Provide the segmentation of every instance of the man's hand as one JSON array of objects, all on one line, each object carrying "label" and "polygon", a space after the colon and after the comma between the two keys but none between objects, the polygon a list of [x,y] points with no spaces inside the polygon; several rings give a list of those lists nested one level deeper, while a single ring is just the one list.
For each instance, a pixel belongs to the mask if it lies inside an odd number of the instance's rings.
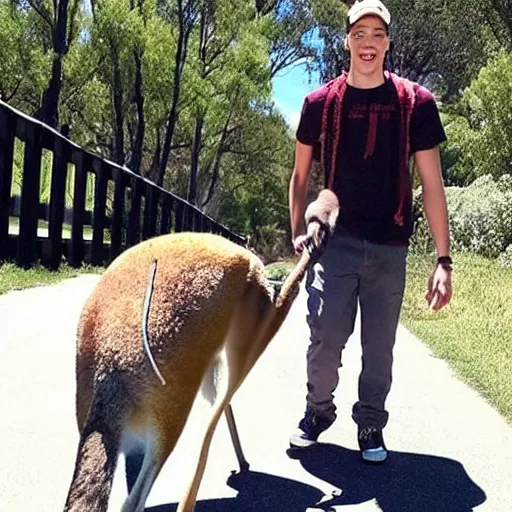
[{"label": "man's hand", "polygon": [[302,254],[303,251],[307,240],[308,240],[309,236],[305,234],[298,236],[292,240],[292,243],[296,254],[298,255]]},{"label": "man's hand", "polygon": [[434,310],[437,311],[449,304],[452,294],[451,270],[442,265],[438,264],[433,274],[428,281],[428,290],[425,296],[429,307]]}]

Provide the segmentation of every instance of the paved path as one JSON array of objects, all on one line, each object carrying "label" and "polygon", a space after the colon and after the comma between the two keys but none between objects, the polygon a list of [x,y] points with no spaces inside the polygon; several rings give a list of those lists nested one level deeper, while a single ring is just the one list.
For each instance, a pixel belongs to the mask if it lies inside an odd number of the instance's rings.
[{"label": "paved path", "polygon": [[[356,395],[360,356],[357,339],[351,340],[345,353],[337,401],[340,416],[315,449],[287,455],[288,437],[303,412],[304,382],[307,333],[304,317],[304,294],[299,295],[289,317],[236,396],[233,405],[245,453],[251,465],[250,473],[230,475],[237,467],[224,420],[218,427],[200,494],[196,512],[303,512],[307,511],[462,512],[512,512],[512,429],[483,399],[456,379],[449,367],[401,327],[398,334],[394,385],[388,401],[391,418],[385,437],[393,452],[385,467],[369,467],[359,462],[350,411]],[[0,403],[0,512],[54,512],[62,510],[73,468],[78,437],[74,417],[74,334],[80,307],[97,280],[96,276],[84,276],[49,287],[0,295]],[[194,449],[194,430],[208,408],[199,401],[190,419],[189,427],[155,484],[146,508],[148,512],[174,512],[190,468],[191,453]],[[118,511],[125,496],[124,462],[121,458],[114,483],[110,511]],[[342,490],[341,497],[327,501],[333,490]]]}]

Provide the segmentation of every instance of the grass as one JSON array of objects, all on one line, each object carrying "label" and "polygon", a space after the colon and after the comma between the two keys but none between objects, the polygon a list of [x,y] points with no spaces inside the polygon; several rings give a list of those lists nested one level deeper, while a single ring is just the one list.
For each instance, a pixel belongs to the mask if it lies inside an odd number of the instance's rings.
[{"label": "grass", "polygon": [[298,260],[298,258],[291,258],[285,260],[273,262],[265,266],[265,274],[268,279],[273,280],[279,281],[283,281],[290,272]]},{"label": "grass", "polygon": [[428,277],[432,269],[432,258],[410,255],[408,265],[408,280],[401,321],[411,332],[430,346],[434,354],[449,363],[461,379],[477,390],[512,424],[512,269],[502,268],[494,261],[470,254],[457,254],[455,258],[453,281],[454,295],[451,304],[443,310],[435,313],[427,309],[424,297]]},{"label": "grass", "polygon": [[[9,234],[13,235],[17,235],[19,232],[19,217],[9,217]],[[49,229],[49,222],[39,219],[38,222],[38,229],[37,227],[38,236],[43,237],[47,237]],[[93,232],[92,227],[85,225],[83,229],[83,236],[85,240],[92,240],[92,236]],[[71,239],[71,226],[64,224],[62,230],[62,239]],[[109,240],[110,234],[106,229],[104,237],[105,241]]]},{"label": "grass", "polygon": [[[451,304],[440,312],[433,312],[428,309],[424,297],[428,278],[433,269],[433,257],[410,254],[408,260],[407,287],[400,321],[416,336],[428,345],[436,356],[447,361],[461,379],[479,392],[512,424],[512,269],[500,267],[497,261],[469,254],[457,254],[454,258],[455,262],[453,278],[454,294]],[[268,278],[283,280],[294,265],[294,261],[282,261],[266,266]]]},{"label": "grass", "polygon": [[5,263],[0,265],[0,295],[15,290],[19,290],[58,283],[64,279],[75,277],[81,274],[88,273],[101,273],[103,269],[96,267],[85,266],[79,269],[72,268],[67,265],[61,265],[58,271],[50,271],[41,266],[36,266],[28,270],[24,270],[11,263]]}]

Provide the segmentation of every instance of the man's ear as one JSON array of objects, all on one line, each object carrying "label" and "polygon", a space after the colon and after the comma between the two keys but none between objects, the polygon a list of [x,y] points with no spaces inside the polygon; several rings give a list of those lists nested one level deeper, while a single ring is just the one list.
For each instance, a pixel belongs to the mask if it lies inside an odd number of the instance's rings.
[{"label": "man's ear", "polygon": [[349,39],[348,33],[344,39],[344,49],[347,51],[351,50],[349,48],[348,38]]}]

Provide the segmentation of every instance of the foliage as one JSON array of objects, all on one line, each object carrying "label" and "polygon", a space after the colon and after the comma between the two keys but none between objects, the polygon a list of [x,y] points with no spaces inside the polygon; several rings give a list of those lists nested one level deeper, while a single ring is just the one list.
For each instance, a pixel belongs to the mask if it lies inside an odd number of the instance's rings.
[{"label": "foliage", "polygon": [[[510,175],[505,175],[495,180],[490,174],[479,178],[467,187],[447,187],[446,191],[449,215],[451,242],[453,249],[459,251],[467,251],[491,258],[496,258],[512,244],[512,179]],[[422,195],[419,191],[415,196],[415,232],[412,240],[413,246],[427,251],[432,250],[432,243],[426,220],[421,208]]]},{"label": "foliage", "polygon": [[[234,139],[225,156],[225,167],[223,179],[228,186],[222,191],[216,193],[212,202],[207,208],[211,211],[216,211],[220,220],[232,226],[237,230],[251,235],[251,246],[267,260],[273,260],[280,255],[285,254],[289,251],[291,237],[290,233],[288,209],[288,184],[292,166],[293,142],[288,135],[288,127],[280,116],[272,110],[263,117],[255,114],[251,119],[247,119],[244,132]],[[232,208],[232,204],[238,204],[238,209]]]},{"label": "foliage", "polygon": [[[270,255],[288,247],[287,181],[293,164],[293,138],[274,109],[271,97],[271,82],[276,73],[301,61],[320,70],[323,78],[329,78],[346,65],[346,53],[342,50],[348,1],[326,0],[96,0],[86,4],[73,0],[0,0],[0,95],[13,106],[69,128],[70,138],[85,148],[124,165],[192,201],[223,222],[247,234]],[[508,32],[510,17],[503,0],[456,0],[452,2],[417,0],[411,4],[387,0],[393,16],[394,69],[433,88],[443,100],[444,118],[449,140],[442,149],[446,180],[449,185],[465,186],[481,175],[510,173],[510,85],[511,53],[497,53],[497,47],[509,48]],[[45,154],[41,199],[48,197],[50,160]],[[21,162],[17,166],[15,187],[19,186]],[[456,104],[446,104],[464,92],[462,100]],[[478,76],[478,71],[490,58],[494,58]],[[51,111],[57,101],[58,115]]]},{"label": "foliage", "polygon": [[504,252],[499,255],[498,261],[501,267],[505,267],[511,269],[512,269],[512,244],[506,248]]},{"label": "foliage", "polygon": [[[195,196],[199,205],[213,215],[219,214],[245,229],[255,225],[249,198],[273,181],[282,183],[291,170],[292,139],[284,129],[284,121],[274,110],[271,99],[271,78],[279,71],[312,54],[311,30],[314,23],[307,0],[260,2],[245,0],[95,0],[85,8],[74,0],[58,0],[59,15],[48,0],[34,0],[27,3],[0,0],[0,89],[3,99],[26,113],[48,116],[68,129],[70,138],[85,148],[152,178],[183,197],[190,193],[192,174],[197,179]],[[258,218],[281,233],[285,223],[266,207]],[[46,201],[49,191],[49,162],[46,154],[43,159],[41,199]],[[51,97],[58,102],[58,117],[43,110],[43,103]],[[21,178],[22,158],[18,156],[13,190],[18,190]],[[287,203],[279,186],[279,204]],[[258,225],[263,231],[272,232],[271,228]],[[249,177],[259,173],[261,177],[254,181]],[[67,13],[67,22],[59,16]]]},{"label": "foliage", "polygon": [[510,102],[512,95],[512,53],[502,51],[483,68],[464,93],[459,102],[447,109],[443,119],[449,141],[443,147],[443,165],[447,184],[462,186],[469,184],[480,175],[491,174],[496,177],[512,172],[512,106]]},{"label": "foliage", "polygon": [[19,9],[8,0],[0,0],[0,99],[10,102],[17,97],[17,104],[25,113],[34,114],[38,106],[38,101],[43,92],[49,77],[51,63],[49,54],[45,52],[38,35],[37,18],[30,11]]},{"label": "foliage", "polygon": [[474,157],[477,168],[477,174],[483,174],[485,165],[487,167],[486,171],[498,176],[512,171],[512,106],[510,102],[512,95],[512,52],[502,52],[483,68],[464,95],[463,102],[468,113],[468,119],[471,126],[478,134],[478,138],[480,153]]},{"label": "foliage", "polygon": [[265,266],[265,273],[266,277],[270,280],[277,281],[284,281],[291,271],[296,264],[298,258],[289,258],[291,259],[282,260],[271,263]]}]

